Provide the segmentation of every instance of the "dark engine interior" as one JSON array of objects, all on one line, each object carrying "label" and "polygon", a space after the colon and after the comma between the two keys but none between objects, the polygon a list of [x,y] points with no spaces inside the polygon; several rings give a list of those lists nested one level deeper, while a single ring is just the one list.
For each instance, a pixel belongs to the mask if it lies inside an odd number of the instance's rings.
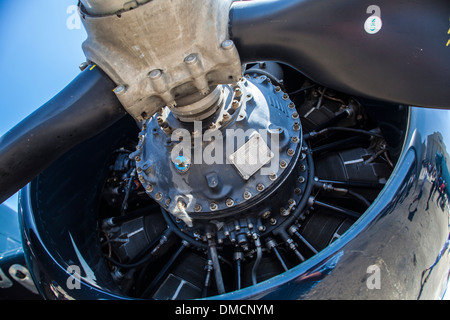
[{"label": "dark engine interior", "polygon": [[[254,175],[244,180],[234,171],[191,166],[192,192],[198,195],[191,208],[186,199],[173,197],[171,193],[180,185],[162,185],[153,183],[152,177],[173,174],[165,171],[171,164],[164,160],[157,171],[144,173],[147,169],[141,162],[146,158],[148,166],[165,151],[152,149],[148,136],[154,134],[154,139],[166,138],[163,133],[177,125],[177,119],[161,113],[144,123],[136,123],[129,116],[94,138],[72,150],[33,181],[31,190],[43,237],[52,244],[51,253],[62,264],[79,263],[74,259],[73,246],[95,275],[95,283],[113,292],[130,297],[161,300],[202,298],[227,293],[259,283],[284,272],[307,260],[344,234],[366,210],[378,195],[391,175],[403,143],[408,109],[404,106],[392,105],[346,96],[311,81],[287,66],[267,62],[248,65],[244,80],[257,87],[264,97],[275,107],[286,101],[288,116],[284,121],[281,113],[272,113],[270,121],[280,127],[288,136],[280,160],[281,171],[265,176]],[[213,121],[229,121],[228,127],[242,125],[239,119],[243,109],[233,110],[232,103],[236,98],[236,90],[235,96],[224,102],[224,113]],[[246,108],[248,123],[265,121],[263,117],[255,117],[259,101],[254,90],[240,101]],[[228,191],[217,191],[214,178],[230,186]],[[189,212],[190,221],[181,214],[174,214],[178,208]]]}]

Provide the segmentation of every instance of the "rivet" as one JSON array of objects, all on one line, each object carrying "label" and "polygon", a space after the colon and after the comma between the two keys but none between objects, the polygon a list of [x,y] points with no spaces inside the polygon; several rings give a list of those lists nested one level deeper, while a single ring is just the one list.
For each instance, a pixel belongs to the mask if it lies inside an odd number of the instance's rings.
[{"label": "rivet", "polygon": [[232,49],[234,46],[234,42],[232,40],[226,39],[228,40],[223,41],[221,45],[223,49],[228,50]]},{"label": "rivet", "polygon": [[234,205],[234,203],[233,199],[229,198],[226,200],[226,204],[229,208],[230,207]]}]

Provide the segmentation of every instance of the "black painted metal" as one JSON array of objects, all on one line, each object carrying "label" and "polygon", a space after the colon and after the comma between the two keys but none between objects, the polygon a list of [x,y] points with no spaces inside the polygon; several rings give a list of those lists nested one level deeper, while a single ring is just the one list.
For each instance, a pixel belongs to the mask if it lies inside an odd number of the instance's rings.
[{"label": "black painted metal", "polygon": [[313,80],[327,87],[353,95],[410,105],[438,108],[450,108],[450,65],[448,61],[450,50],[450,37],[447,32],[450,27],[450,3],[444,0],[436,1],[415,1],[409,0],[395,1],[383,0],[376,3],[379,8],[383,27],[375,34],[366,33],[364,26],[365,21],[376,13],[367,10],[373,5],[372,1],[364,0],[337,1],[331,0],[289,0],[267,1],[266,0],[234,2],[230,14],[230,32],[243,62],[249,62],[273,60],[289,64]]},{"label": "black painted metal", "polygon": [[126,114],[113,92],[115,85],[98,67],[89,67],[78,76],[64,89],[51,100],[37,110],[0,138],[0,203],[17,191],[64,153],[73,147],[100,132],[122,117]]}]

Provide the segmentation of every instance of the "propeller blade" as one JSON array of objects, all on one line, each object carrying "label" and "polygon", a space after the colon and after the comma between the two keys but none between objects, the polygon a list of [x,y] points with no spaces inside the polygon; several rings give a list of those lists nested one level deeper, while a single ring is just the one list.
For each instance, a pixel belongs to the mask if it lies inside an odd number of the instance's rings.
[{"label": "propeller blade", "polygon": [[0,204],[16,192],[64,153],[73,147],[100,132],[127,114],[122,107],[113,91],[115,84],[108,78],[104,72],[94,65],[82,72],[64,89],[53,98],[26,118],[0,138]]},{"label": "propeller blade", "polygon": [[375,1],[361,0],[336,1],[331,0],[234,1],[230,13],[230,34],[237,47],[243,63],[272,60],[288,64],[318,83],[327,87],[357,96],[409,105],[438,108],[450,108],[450,2],[446,0],[379,0]]}]

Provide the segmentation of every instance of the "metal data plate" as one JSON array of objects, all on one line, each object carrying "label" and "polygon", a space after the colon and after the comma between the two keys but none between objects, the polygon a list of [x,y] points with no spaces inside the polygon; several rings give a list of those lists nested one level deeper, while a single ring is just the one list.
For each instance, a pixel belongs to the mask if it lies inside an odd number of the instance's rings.
[{"label": "metal data plate", "polygon": [[235,152],[229,157],[230,161],[242,177],[243,179],[247,180],[261,168],[266,164],[275,156],[259,133],[255,133],[250,139]]}]

